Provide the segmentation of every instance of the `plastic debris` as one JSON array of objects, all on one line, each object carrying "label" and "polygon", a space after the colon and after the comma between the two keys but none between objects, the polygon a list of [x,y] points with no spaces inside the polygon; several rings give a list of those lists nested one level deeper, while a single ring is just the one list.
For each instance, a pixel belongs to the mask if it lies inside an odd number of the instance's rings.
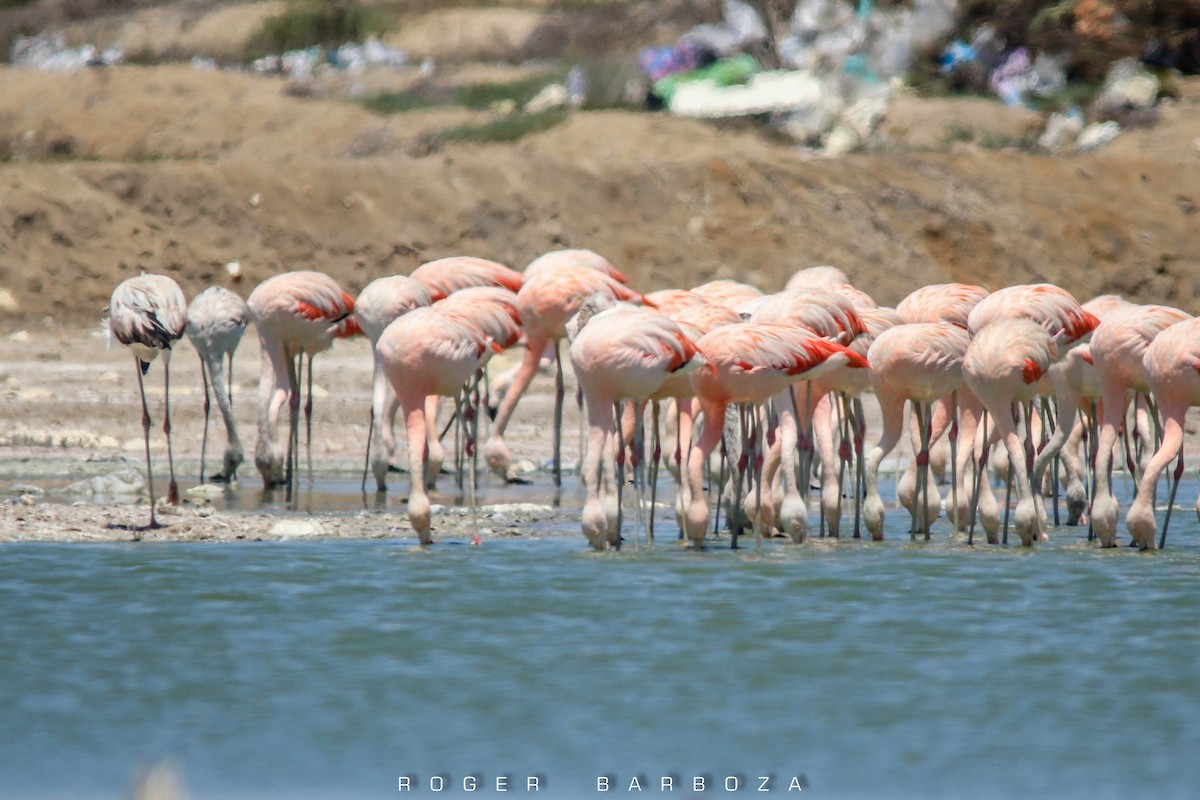
[{"label": "plastic debris", "polygon": [[1026,105],[1026,94],[1029,90],[1032,70],[1028,50],[1022,47],[1010,52],[991,73],[989,79],[989,86],[1007,106],[1013,107]]},{"label": "plastic debris", "polygon": [[1096,113],[1103,115],[1138,109],[1147,108],[1155,104],[1160,88],[1158,78],[1143,67],[1135,59],[1127,58],[1116,62],[1111,66],[1101,90],[1095,102]]},{"label": "plastic debris", "polygon": [[1121,129],[1118,123],[1114,121],[1105,121],[1091,124],[1085,128],[1079,136],[1075,146],[1076,150],[1082,152],[1097,149],[1113,141],[1119,134]]},{"label": "plastic debris", "polygon": [[539,113],[567,106],[570,98],[567,88],[563,84],[553,83],[546,86],[527,102],[524,109],[527,113]]},{"label": "plastic debris", "polygon": [[15,66],[46,71],[71,72],[90,67],[108,66],[121,63],[124,59],[124,51],[118,47],[110,47],[101,51],[91,44],[85,44],[76,48],[67,47],[63,33],[46,33],[33,36],[16,36],[10,52],[10,62]]},{"label": "plastic debris", "polygon": [[1072,148],[1075,144],[1083,130],[1085,122],[1082,110],[1077,107],[1072,107],[1066,111],[1052,114],[1048,120],[1046,127],[1038,142],[1039,146],[1047,150],[1058,152]]}]

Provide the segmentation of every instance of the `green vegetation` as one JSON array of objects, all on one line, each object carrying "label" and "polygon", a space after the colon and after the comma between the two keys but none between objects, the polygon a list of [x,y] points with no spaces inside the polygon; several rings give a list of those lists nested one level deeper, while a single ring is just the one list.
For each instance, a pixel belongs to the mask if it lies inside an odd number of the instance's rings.
[{"label": "green vegetation", "polygon": [[484,143],[511,142],[530,134],[539,133],[554,127],[567,119],[569,112],[563,108],[534,114],[515,114],[478,125],[457,126],[429,136],[425,140],[430,146],[450,141]]},{"label": "green vegetation", "polygon": [[369,36],[383,32],[387,26],[387,21],[379,12],[361,5],[354,0],[297,0],[285,11],[264,21],[248,47],[251,56],[275,53],[315,46],[335,47],[348,42],[361,42]]},{"label": "green vegetation", "polygon": [[10,9],[18,8],[23,6],[31,4],[37,0],[0,0],[0,11]]},{"label": "green vegetation", "polygon": [[376,112],[386,114],[402,113],[416,109],[443,106],[456,106],[479,110],[487,109],[498,103],[512,101],[518,106],[523,106],[548,84],[561,80],[563,76],[561,72],[545,72],[506,83],[491,83],[464,85],[453,89],[424,86],[401,92],[391,92],[364,98],[359,101],[367,108]]}]

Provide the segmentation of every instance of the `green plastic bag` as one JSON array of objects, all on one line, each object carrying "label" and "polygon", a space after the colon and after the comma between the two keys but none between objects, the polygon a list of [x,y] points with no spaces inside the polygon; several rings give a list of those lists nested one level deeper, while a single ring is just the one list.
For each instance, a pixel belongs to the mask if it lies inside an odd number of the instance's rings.
[{"label": "green plastic bag", "polygon": [[682,83],[700,80],[709,80],[720,86],[730,86],[744,83],[754,74],[759,71],[759,65],[751,55],[742,54],[737,56],[718,60],[704,67],[691,71],[671,74],[654,83],[653,90],[668,106],[675,92]]}]

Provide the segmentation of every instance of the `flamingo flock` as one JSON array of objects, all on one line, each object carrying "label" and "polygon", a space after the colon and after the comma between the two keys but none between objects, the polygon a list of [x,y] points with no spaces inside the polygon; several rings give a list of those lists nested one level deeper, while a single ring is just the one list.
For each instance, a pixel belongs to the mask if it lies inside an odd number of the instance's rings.
[{"label": "flamingo flock", "polygon": [[[178,284],[166,276],[145,275],[122,282],[110,298],[109,330],[134,356],[141,403],[152,528],[157,526],[149,437],[151,418],[142,381],[152,362],[162,356],[169,471],[168,503],[179,502],[170,443],[169,356],[185,332],[200,357],[205,393],[201,480],[234,481],[244,454],[232,413],[231,359],[245,329],[253,322],[262,351],[254,461],[266,489],[295,486],[300,468],[300,409],[305,409],[305,442],[312,443],[313,359],[340,338],[364,335],[370,340],[374,374],[363,482],[370,471],[383,492],[396,455],[395,414],[401,409],[408,443],[408,521],[423,545],[433,542],[433,490],[447,452],[441,440],[455,423],[456,463],[469,463],[472,506],[481,411],[497,409],[481,453],[500,480],[516,480],[505,430],[542,361],[555,364],[553,483],[562,485],[563,359],[573,368],[588,429],[580,472],[585,495],[580,529],[595,550],[619,548],[627,536],[625,488],[635,487],[635,528],[653,540],[659,466],[665,466],[676,481],[675,514],[680,539],[699,549],[711,542],[723,509],[734,547],[744,531],[801,542],[810,537],[810,482],[820,480],[817,514],[821,536],[838,537],[847,513],[876,540],[885,537],[885,506],[879,491],[879,468],[909,427],[914,457],[896,487],[910,537],[928,537],[944,509],[952,530],[973,540],[979,522],[989,543],[1006,542],[1010,524],[1025,547],[1044,541],[1059,518],[1058,478],[1065,475],[1067,524],[1085,524],[1101,547],[1116,547],[1119,506],[1113,490],[1112,464],[1126,464],[1138,487],[1125,519],[1132,546],[1162,548],[1183,469],[1184,415],[1200,402],[1200,321],[1178,309],[1106,296],[1081,304],[1067,291],[1047,283],[988,289],[956,283],[919,287],[892,309],[881,307],[834,266],[801,269],[775,294],[728,279],[641,295],[605,257],[588,250],[558,250],[537,257],[522,272],[480,257],[449,257],[423,264],[409,275],[378,277],[354,298],[326,274],[302,271],[279,274],[259,284],[245,301],[227,289],[209,288],[188,305]],[[204,477],[211,387],[226,427],[226,444],[220,472]],[[487,366],[493,355],[523,344],[524,356],[506,381],[489,382]],[[1161,533],[1155,513],[1159,477],[1174,459]],[[869,429],[862,397],[875,395],[883,427]],[[1007,484],[998,503],[989,471],[994,451]],[[950,467],[946,498],[940,493],[937,460]],[[437,420],[447,399],[455,406],[444,429]],[[649,455],[644,430],[647,405],[653,409]]]}]

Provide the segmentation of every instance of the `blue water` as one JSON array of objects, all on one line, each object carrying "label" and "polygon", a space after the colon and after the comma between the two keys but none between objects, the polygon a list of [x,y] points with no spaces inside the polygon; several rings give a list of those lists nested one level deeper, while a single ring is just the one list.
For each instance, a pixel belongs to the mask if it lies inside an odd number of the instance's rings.
[{"label": "blue water", "polygon": [[[746,797],[768,776],[777,797],[793,784],[818,797],[1195,797],[1200,784],[1200,529],[1191,511],[1176,514],[1167,551],[1095,550],[1081,529],[1053,531],[1051,543],[1038,548],[967,546],[942,532],[930,543],[840,541],[689,552],[667,543],[596,556],[580,535],[491,541],[474,548],[451,539],[424,550],[407,541],[68,545],[0,544],[0,797],[127,797],[138,769],[168,759],[190,797],[391,797],[406,775],[421,796],[463,796],[463,778],[475,777],[479,795],[495,797],[497,776],[522,795],[530,776],[549,797],[597,797],[598,777],[626,797],[631,780],[658,797],[664,776],[686,797],[695,777],[705,778],[705,796],[722,795],[731,776]],[[446,781],[440,795],[428,789],[435,776]]]}]

